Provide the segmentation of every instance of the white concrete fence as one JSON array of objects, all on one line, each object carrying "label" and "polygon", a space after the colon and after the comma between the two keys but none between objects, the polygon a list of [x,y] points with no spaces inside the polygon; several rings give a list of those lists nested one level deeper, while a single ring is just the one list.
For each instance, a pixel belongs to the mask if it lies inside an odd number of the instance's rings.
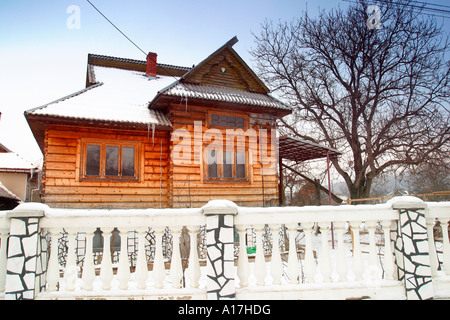
[{"label": "white concrete fence", "polygon": [[[361,298],[384,299],[417,299],[450,298],[450,249],[448,227],[450,216],[450,202],[428,203],[412,197],[397,197],[385,204],[372,205],[304,207],[279,207],[261,208],[239,207],[231,202],[223,200],[212,201],[202,208],[188,209],[102,210],[58,209],[35,203],[25,203],[8,212],[0,212],[0,299],[220,299],[357,299]],[[96,259],[95,234],[99,227],[103,233],[103,246],[101,262]],[[163,252],[168,228],[171,235],[171,256]],[[137,242],[136,256],[130,252],[129,241]],[[120,245],[115,247],[110,240],[120,235]],[[187,246],[181,236],[183,229],[189,236]],[[198,235],[201,229],[204,233],[203,241]],[[201,252],[206,252],[207,258],[202,260]],[[115,251],[119,254],[116,259],[111,259]]]}]

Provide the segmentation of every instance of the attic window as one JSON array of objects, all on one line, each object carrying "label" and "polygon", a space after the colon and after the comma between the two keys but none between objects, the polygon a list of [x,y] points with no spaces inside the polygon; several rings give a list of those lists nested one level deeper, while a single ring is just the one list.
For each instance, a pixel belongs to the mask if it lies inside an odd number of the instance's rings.
[{"label": "attic window", "polygon": [[210,125],[215,126],[229,127],[236,128],[245,128],[245,119],[242,117],[233,116],[222,114],[210,114]]},{"label": "attic window", "polygon": [[82,151],[82,162],[81,175],[82,179],[102,180],[107,179],[123,179],[128,181],[134,179],[138,179],[138,159],[139,143],[135,142],[106,140],[87,140],[87,139],[82,142],[83,153]]}]

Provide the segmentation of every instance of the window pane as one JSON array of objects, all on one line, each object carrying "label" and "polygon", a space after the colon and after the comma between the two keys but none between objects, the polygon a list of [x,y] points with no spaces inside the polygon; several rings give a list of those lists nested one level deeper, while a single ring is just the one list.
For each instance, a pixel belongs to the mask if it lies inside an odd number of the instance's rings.
[{"label": "window pane", "polygon": [[228,124],[228,117],[226,116],[220,115],[220,125],[223,126],[227,126]]},{"label": "window pane", "polygon": [[236,178],[244,178],[246,177],[245,166],[245,152],[236,152]]},{"label": "window pane", "polygon": [[242,118],[237,117],[236,120],[237,125],[235,125],[239,128],[244,128],[244,119]]},{"label": "window pane", "polygon": [[100,145],[89,145],[88,143],[86,153],[86,170],[85,174],[88,176],[99,176],[100,172]]},{"label": "window pane", "polygon": [[122,152],[122,176],[127,177],[134,177],[135,175],[135,162],[134,164],[135,156],[135,148],[133,147],[123,147]]},{"label": "window pane", "polygon": [[218,125],[219,123],[219,116],[214,114],[212,114],[211,117],[211,124],[214,125]]},{"label": "window pane", "polygon": [[106,156],[105,175],[108,176],[118,176],[119,174],[118,167],[119,169],[119,147],[117,146],[107,146],[106,149]]},{"label": "window pane", "polygon": [[218,174],[217,173],[217,151],[215,150],[208,150],[208,177],[213,178],[217,178]]},{"label": "window pane", "polygon": [[224,160],[223,167],[223,177],[226,178],[231,178],[232,176],[232,152],[230,151],[224,151],[223,154],[223,162]]}]

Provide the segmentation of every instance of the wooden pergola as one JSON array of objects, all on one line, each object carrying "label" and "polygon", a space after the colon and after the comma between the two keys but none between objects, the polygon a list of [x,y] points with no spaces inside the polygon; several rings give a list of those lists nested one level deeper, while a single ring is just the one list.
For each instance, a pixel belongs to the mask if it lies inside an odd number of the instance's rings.
[{"label": "wooden pergola", "polygon": [[280,181],[279,188],[279,201],[281,205],[284,199],[283,172],[283,166],[282,159],[286,159],[298,163],[310,160],[322,158],[327,158],[328,187],[328,191],[331,205],[332,199],[330,177],[329,171],[330,167],[329,163],[331,158],[335,158],[342,154],[341,152],[335,149],[323,146],[313,142],[298,138],[286,136],[282,136],[278,138],[278,145]]}]

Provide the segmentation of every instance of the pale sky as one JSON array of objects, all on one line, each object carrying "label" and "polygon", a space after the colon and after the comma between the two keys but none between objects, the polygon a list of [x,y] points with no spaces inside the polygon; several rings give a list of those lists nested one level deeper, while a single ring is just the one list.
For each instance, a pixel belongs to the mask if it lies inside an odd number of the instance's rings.
[{"label": "pale sky", "polygon": [[[145,56],[112,26],[85,0],[0,0],[0,111],[2,115],[0,122],[0,142],[29,160],[37,160],[42,156],[23,115],[24,111],[47,103],[77,91],[85,87],[87,55],[91,53],[143,60]],[[151,51],[158,53],[158,62],[184,66],[191,66],[200,62],[233,37],[237,35],[239,42],[233,47],[250,66],[254,65],[248,50],[255,46],[252,33],[258,34],[264,19],[288,21],[307,9],[311,16],[316,15],[319,7],[325,9],[349,6],[348,2],[337,0],[230,0],[226,1],[210,0],[183,0],[157,1],[131,0],[127,1],[109,0],[90,0],[99,9],[145,52]],[[433,3],[448,4],[446,0],[432,0]]]}]

